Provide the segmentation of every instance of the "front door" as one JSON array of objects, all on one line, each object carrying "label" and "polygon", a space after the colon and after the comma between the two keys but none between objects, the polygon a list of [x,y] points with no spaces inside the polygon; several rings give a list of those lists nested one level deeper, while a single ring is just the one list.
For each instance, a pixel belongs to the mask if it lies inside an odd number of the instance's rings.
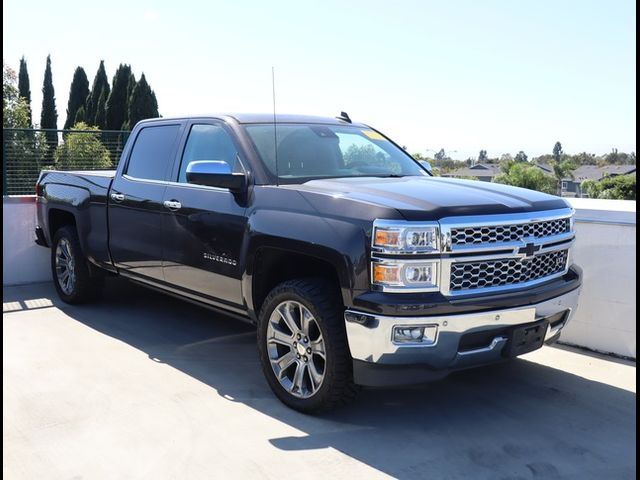
[{"label": "front door", "polygon": [[181,157],[173,173],[173,181],[169,183],[164,193],[164,202],[168,214],[165,218],[163,269],[166,282],[190,292],[217,300],[229,305],[242,306],[241,279],[242,275],[240,254],[246,227],[244,199],[232,193],[227,189],[195,185],[186,183],[186,168],[190,161],[205,160],[225,161],[236,171],[243,171],[238,151],[231,134],[223,124],[215,121],[201,121],[191,123]]},{"label": "front door", "polygon": [[145,127],[140,130],[127,157],[121,160],[125,163],[114,180],[108,201],[109,243],[111,254],[115,264],[122,274],[154,281],[163,280],[162,263],[163,234],[162,221],[166,211],[162,204],[167,184],[167,179],[173,164],[182,124],[168,124]]}]

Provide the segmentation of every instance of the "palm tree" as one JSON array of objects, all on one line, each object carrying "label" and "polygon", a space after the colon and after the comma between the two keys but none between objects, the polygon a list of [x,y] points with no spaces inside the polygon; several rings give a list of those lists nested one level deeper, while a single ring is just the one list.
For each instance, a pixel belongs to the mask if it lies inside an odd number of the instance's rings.
[{"label": "palm tree", "polygon": [[566,178],[574,179],[574,175],[573,173],[576,167],[572,162],[567,160],[563,161],[553,161],[549,164],[551,167],[555,178],[557,183],[556,190],[559,197],[562,193],[562,181],[568,179]]}]

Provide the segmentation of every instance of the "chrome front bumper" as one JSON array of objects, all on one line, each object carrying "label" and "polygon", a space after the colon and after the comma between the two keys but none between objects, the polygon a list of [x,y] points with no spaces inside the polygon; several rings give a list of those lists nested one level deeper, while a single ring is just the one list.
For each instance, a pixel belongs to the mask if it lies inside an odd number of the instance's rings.
[{"label": "chrome front bumper", "polygon": [[[499,334],[489,340],[485,346],[469,350],[460,351],[460,341],[465,334],[503,329],[507,327],[527,324],[565,312],[564,321],[553,327],[549,325],[545,340],[555,337],[571,318],[577,304],[580,288],[547,301],[521,307],[477,313],[439,316],[405,317],[389,317],[349,310],[345,312],[346,329],[351,354],[355,362],[377,365],[423,365],[433,369],[442,369],[449,370],[497,361],[502,358],[502,351],[508,340],[505,335]],[[433,325],[438,327],[433,345],[407,345],[393,343],[393,326],[404,326]]]}]

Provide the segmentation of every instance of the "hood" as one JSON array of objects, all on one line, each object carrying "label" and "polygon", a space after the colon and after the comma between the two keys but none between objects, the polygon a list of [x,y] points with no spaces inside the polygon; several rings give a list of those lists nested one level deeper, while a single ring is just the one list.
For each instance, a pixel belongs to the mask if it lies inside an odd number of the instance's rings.
[{"label": "hood", "polygon": [[398,178],[379,178],[375,177],[314,180],[293,187],[304,195],[323,194],[369,204],[380,207],[397,209],[406,220],[436,220],[450,216],[499,214],[541,211],[568,207],[564,200],[558,197],[527,189],[486,182],[454,179],[438,177],[421,177],[411,176]]}]

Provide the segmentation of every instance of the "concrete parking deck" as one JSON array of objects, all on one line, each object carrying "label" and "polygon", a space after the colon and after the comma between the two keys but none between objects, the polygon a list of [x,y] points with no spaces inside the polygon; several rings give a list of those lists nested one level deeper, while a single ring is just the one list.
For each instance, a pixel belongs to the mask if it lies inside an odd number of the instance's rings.
[{"label": "concrete parking deck", "polygon": [[446,479],[547,478],[635,478],[635,364],[566,349],[547,347],[509,363],[460,373],[440,382],[414,388],[367,390],[349,407],[317,417],[302,415],[284,407],[272,395],[260,372],[252,327],[125,282],[110,281],[103,301],[86,307],[60,304],[50,283],[3,289],[3,474],[9,479],[182,478],[188,479],[237,478],[381,478],[386,477]]}]

